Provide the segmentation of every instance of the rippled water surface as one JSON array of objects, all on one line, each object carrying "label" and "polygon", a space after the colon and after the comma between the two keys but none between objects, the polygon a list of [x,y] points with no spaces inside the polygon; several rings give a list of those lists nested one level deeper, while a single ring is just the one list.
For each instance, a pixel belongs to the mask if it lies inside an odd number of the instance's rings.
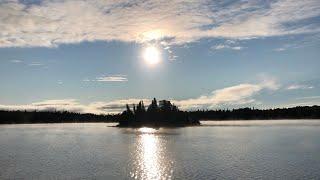
[{"label": "rippled water surface", "polygon": [[103,123],[71,124],[4,125],[0,125],[0,179],[132,179],[320,179],[320,121],[316,120],[282,121],[239,121],[217,122],[206,122],[200,127],[193,127],[173,129],[152,129],[148,128],[132,129],[119,129]]}]

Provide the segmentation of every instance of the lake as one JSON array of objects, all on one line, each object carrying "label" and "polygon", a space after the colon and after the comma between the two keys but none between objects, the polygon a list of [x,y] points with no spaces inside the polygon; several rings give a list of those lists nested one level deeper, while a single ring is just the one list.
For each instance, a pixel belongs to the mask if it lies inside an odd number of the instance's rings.
[{"label": "lake", "polygon": [[172,129],[152,129],[148,128],[132,129],[121,129],[109,126],[115,125],[106,123],[51,124],[0,125],[0,179],[320,179],[320,120],[286,120],[260,121],[212,121],[202,122],[204,126]]}]

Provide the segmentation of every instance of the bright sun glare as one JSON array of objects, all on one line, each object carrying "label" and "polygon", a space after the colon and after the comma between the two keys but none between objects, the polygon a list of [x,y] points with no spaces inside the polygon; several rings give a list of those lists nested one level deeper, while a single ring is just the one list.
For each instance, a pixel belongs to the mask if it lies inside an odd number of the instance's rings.
[{"label": "bright sun glare", "polygon": [[143,53],[143,57],[145,62],[150,65],[154,65],[159,63],[160,61],[160,53],[158,49],[154,46],[149,46],[145,48]]}]

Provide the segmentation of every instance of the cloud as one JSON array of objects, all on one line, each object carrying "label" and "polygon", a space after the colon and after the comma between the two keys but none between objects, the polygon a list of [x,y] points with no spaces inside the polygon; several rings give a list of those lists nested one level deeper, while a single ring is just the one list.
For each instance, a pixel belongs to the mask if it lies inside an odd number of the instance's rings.
[{"label": "cloud", "polygon": [[282,105],[282,107],[288,107],[303,106],[307,106],[320,105],[320,96],[306,96],[304,97],[300,97],[296,98],[291,102],[293,103],[290,103]]},{"label": "cloud", "polygon": [[89,82],[92,81],[88,78],[85,78],[81,81],[85,82]]},{"label": "cloud", "polygon": [[274,49],[274,51],[281,52],[281,51],[285,51],[287,49],[283,47],[282,48],[278,48]]},{"label": "cloud", "polygon": [[128,75],[116,74],[114,75],[110,75],[98,77],[94,79],[85,78],[81,81],[86,82],[95,82],[93,81],[100,82],[124,82],[128,81],[127,76]]},{"label": "cloud", "polygon": [[38,62],[33,62],[27,65],[31,66],[43,66],[43,64]]},{"label": "cloud", "polygon": [[320,100],[314,100],[310,101],[306,101],[293,103],[286,104],[281,106],[284,107],[289,107],[304,106],[309,106],[320,105]]},{"label": "cloud", "polygon": [[256,103],[258,102],[254,98],[254,96],[263,90],[277,90],[280,86],[273,80],[264,80],[263,82],[256,84],[241,84],[213,91],[210,95],[204,95],[197,98],[178,101],[173,101],[182,109],[194,109],[213,108],[217,107],[221,105],[240,105]]},{"label": "cloud", "polygon": [[62,111],[66,110],[67,111],[78,112],[82,112],[82,111],[85,107],[77,102],[75,99],[64,99],[60,100],[49,100],[38,102],[33,103],[24,105],[0,105],[0,109],[19,110],[31,110],[50,111],[57,110]]},{"label": "cloud", "polygon": [[220,44],[219,45],[213,46],[210,48],[213,50],[218,50],[227,49],[236,50],[240,50],[244,48],[245,47],[237,46],[233,46]]},{"label": "cloud", "polygon": [[106,112],[114,114],[117,113],[122,112],[125,108],[126,104],[130,104],[128,105],[131,106],[134,104],[137,104],[142,100],[146,106],[150,104],[151,102],[151,100],[147,99],[138,99],[132,98],[132,99],[114,100],[115,101],[105,102],[96,102],[92,103],[89,105],[91,110],[94,110],[91,112]]},{"label": "cloud", "polygon": [[304,97],[296,98],[297,100],[310,99],[320,99],[320,96],[306,96],[308,97]]},{"label": "cloud", "polygon": [[78,43],[84,41],[114,41],[135,42],[142,43],[155,40],[164,40],[171,44],[182,44],[196,41],[202,38],[214,38],[243,39],[307,33],[316,33],[320,32],[319,22],[310,20],[320,16],[320,4],[318,0],[298,0],[264,1],[260,0],[254,1],[229,1],[231,2],[205,0],[201,1],[193,0],[153,0],[149,1],[131,0],[51,0],[35,1],[1,0],[0,5],[0,47],[26,47],[35,46],[54,47],[66,43]]},{"label": "cloud", "polygon": [[238,41],[227,39],[229,40],[227,40],[223,43],[215,45],[211,47],[211,50],[215,51],[218,50],[228,49],[233,50],[238,50],[236,51],[244,49],[246,47],[239,46],[239,42]]},{"label": "cloud", "polygon": [[20,60],[12,60],[9,62],[14,63],[22,63],[24,61]]},{"label": "cloud", "polygon": [[172,52],[169,57],[169,60],[172,61],[173,61],[177,60],[178,56],[176,55],[172,55]]},{"label": "cloud", "polygon": [[290,90],[296,90],[301,89],[299,90],[303,89],[301,90],[307,89],[311,89],[315,88],[312,86],[300,84],[294,84],[289,86],[285,89]]},{"label": "cloud", "polygon": [[113,114],[122,112],[125,108],[125,105],[128,104],[133,105],[131,104],[136,104],[141,100],[143,100],[147,105],[151,102],[147,99],[136,99],[116,100],[108,102],[95,102],[87,104],[82,104],[78,101],[74,99],[59,99],[57,100],[48,100],[22,105],[0,105],[0,109],[11,110],[24,110],[31,111],[35,110],[42,111],[67,111],[84,113],[105,114]]},{"label": "cloud", "polygon": [[129,80],[127,79],[126,75],[113,75],[111,76],[105,76],[96,78],[95,82],[96,81],[101,82],[124,82]]}]

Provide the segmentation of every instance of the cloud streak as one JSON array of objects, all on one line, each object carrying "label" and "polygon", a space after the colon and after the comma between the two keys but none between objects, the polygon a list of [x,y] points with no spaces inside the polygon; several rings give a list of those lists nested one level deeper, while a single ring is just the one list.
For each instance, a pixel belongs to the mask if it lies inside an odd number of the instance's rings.
[{"label": "cloud streak", "polygon": [[210,48],[213,50],[219,50],[226,49],[237,50],[241,50],[244,48],[240,46],[233,46],[220,44],[212,47]]},{"label": "cloud streak", "polygon": [[136,104],[141,100],[142,100],[146,103],[147,103],[151,102],[147,99],[136,99],[116,100],[108,102],[95,102],[87,104],[83,104],[78,101],[74,99],[59,99],[57,100],[48,100],[22,105],[0,105],[0,109],[11,110],[24,110],[31,111],[35,110],[42,111],[67,111],[84,113],[105,114],[114,114],[122,112],[125,108],[125,105],[128,104],[133,105],[131,104]]},{"label": "cloud streak", "polygon": [[312,89],[315,87],[307,85],[299,84],[294,84],[289,86],[288,85],[287,90],[299,90]]},{"label": "cloud streak", "polygon": [[96,81],[101,82],[125,82],[129,80],[127,79],[126,75],[113,75],[111,76],[105,76],[96,78],[95,82]]},{"label": "cloud streak", "polygon": [[256,84],[241,84],[213,91],[208,95],[204,95],[197,98],[178,101],[174,101],[180,108],[185,110],[194,109],[199,109],[214,108],[225,105],[232,106],[239,105],[243,105],[257,103],[256,99],[254,99],[254,95],[256,95],[263,90],[277,90],[280,86],[273,80],[264,80],[263,82]]},{"label": "cloud streak", "polygon": [[21,63],[24,61],[18,60],[12,60],[9,62],[14,63],[18,63],[16,64]]},{"label": "cloud streak", "polygon": [[161,39],[171,44],[182,44],[196,41],[202,38],[232,38],[243,39],[306,33],[319,33],[319,22],[308,20],[320,16],[320,4],[318,0],[284,0],[278,1],[274,0],[268,1],[229,1],[231,2],[205,0],[201,1],[191,0],[174,0],[170,1],[164,0],[145,1],[137,0],[57,0],[44,0],[38,3],[34,1],[2,0],[0,4],[0,47],[25,47],[35,46],[54,47],[66,43],[78,43],[84,41],[113,41],[136,42],[141,43]]},{"label": "cloud streak", "polygon": [[43,66],[43,64],[38,62],[32,62],[27,65],[31,66]]}]

